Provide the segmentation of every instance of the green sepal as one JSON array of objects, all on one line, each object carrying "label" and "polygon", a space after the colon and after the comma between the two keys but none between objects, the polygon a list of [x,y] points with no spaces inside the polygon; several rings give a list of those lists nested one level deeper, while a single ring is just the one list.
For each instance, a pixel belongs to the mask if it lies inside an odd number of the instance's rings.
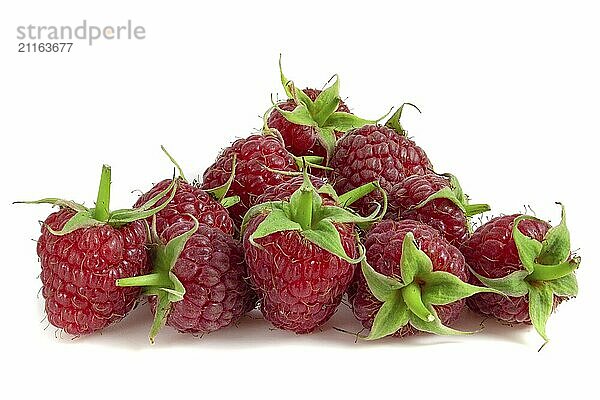
[{"label": "green sepal", "polygon": [[49,232],[56,236],[61,236],[66,235],[74,231],[79,229],[97,226],[105,225],[107,222],[96,220],[93,216],[92,210],[88,211],[83,211],[75,213],[64,225],[63,228],[57,231],[51,228],[49,225],[45,225]]},{"label": "green sepal", "polygon": [[540,336],[547,342],[549,341],[545,327],[553,308],[554,296],[551,286],[543,282],[538,282],[529,286],[529,314],[532,324]]},{"label": "green sepal", "polygon": [[376,210],[372,212],[369,216],[363,217],[354,212],[354,211],[337,206],[324,206],[315,212],[317,219],[326,219],[338,223],[357,223],[355,224],[370,223],[376,221],[381,217],[382,213],[380,212],[381,206],[377,206]]},{"label": "green sepal", "polygon": [[411,313],[410,315],[409,322],[411,326],[420,331],[426,332],[439,335],[467,335],[472,334],[476,332],[469,332],[461,331],[448,327],[443,324],[434,308],[430,305],[426,307],[434,318],[429,320],[424,320]]},{"label": "green sepal", "polygon": [[158,303],[149,335],[150,342],[153,343],[155,338],[159,331],[165,324],[172,303],[183,300],[186,290],[182,283],[172,271],[187,243],[189,239],[199,228],[199,223],[197,219],[190,214],[183,214],[189,217],[194,221],[194,226],[187,231],[172,239],[167,244],[159,243],[154,247],[153,260],[153,272],[147,275],[118,279],[115,284],[120,287],[124,287],[139,286],[144,287],[144,295],[156,295]]},{"label": "green sepal", "polygon": [[212,195],[217,201],[221,202],[226,196],[235,178],[236,162],[237,158],[237,154],[234,153],[232,159],[231,173],[229,177],[225,183],[221,185],[211,189],[204,189],[204,191]]},{"label": "green sepal", "polygon": [[265,237],[274,233],[285,231],[301,231],[302,229],[300,224],[289,219],[289,216],[281,209],[274,208],[269,212],[267,216],[258,226],[254,232],[250,235],[249,240],[254,246],[259,246],[254,240]]},{"label": "green sepal", "polygon": [[578,284],[574,273],[571,273],[563,277],[553,280],[547,281],[546,283],[552,290],[555,295],[563,297],[573,297],[577,296],[578,292]]},{"label": "green sepal", "polygon": [[536,259],[540,253],[543,245],[538,241],[523,234],[518,228],[519,223],[524,220],[527,219],[535,220],[535,218],[527,215],[523,215],[516,218],[513,223],[512,234],[513,239],[518,251],[520,260],[527,272],[532,273],[535,265]]},{"label": "green sepal", "polygon": [[149,339],[151,344],[155,344],[155,338],[164,325],[166,324],[167,318],[171,308],[171,302],[169,301],[167,293],[163,291],[159,291],[156,293],[157,299],[157,303],[155,313],[149,334]]},{"label": "green sepal", "polygon": [[[361,270],[371,292],[380,302],[385,302],[395,293],[401,288],[405,286],[399,279],[381,274],[372,268],[364,256],[361,262]],[[363,255],[362,244],[359,248],[361,249],[361,255]]]},{"label": "green sepal", "polygon": [[243,218],[241,225],[240,231],[242,235],[245,231],[250,220],[255,217],[263,213],[267,213],[274,209],[279,209],[283,210],[286,204],[284,201],[271,201],[267,202],[253,206],[247,211]]},{"label": "green sepal", "polygon": [[276,107],[277,111],[281,113],[284,117],[286,119],[290,122],[298,125],[302,125],[307,126],[316,127],[317,125],[316,121],[314,121],[306,105],[302,104],[298,104],[292,111],[288,111],[284,110],[277,106]]},{"label": "green sepal", "polygon": [[451,174],[441,174],[449,179],[449,186],[443,188],[434,193],[418,204],[414,208],[418,209],[436,199],[447,199],[457,206],[463,213],[467,219],[467,224],[470,225],[468,222],[469,218],[473,216],[490,210],[490,206],[486,204],[469,204],[468,198],[464,193],[456,177]]},{"label": "green sepal", "polygon": [[570,234],[566,224],[566,213],[564,205],[558,203],[561,207],[561,223],[549,229],[542,242],[542,247],[537,259],[537,263],[548,265],[558,264],[567,260],[570,254]]},{"label": "green sepal", "polygon": [[466,214],[466,210],[464,205],[457,197],[450,187],[444,187],[428,197],[424,200],[415,206],[416,209],[421,208],[433,200],[438,199],[445,199],[449,200],[457,206],[462,212]]},{"label": "green sepal", "polygon": [[385,124],[385,126],[393,129],[399,134],[405,136],[406,132],[402,126],[400,122],[401,116],[405,105],[409,105],[413,107],[421,113],[420,109],[412,103],[403,103],[389,119]]},{"label": "green sepal", "polygon": [[330,115],[326,121],[322,125],[322,127],[330,128],[330,129],[341,132],[345,132],[352,129],[359,128],[366,125],[375,124],[381,119],[385,117],[387,114],[380,118],[374,120],[361,118],[353,114],[345,112],[336,111]]},{"label": "green sepal", "polygon": [[[178,186],[178,179],[173,179],[167,188],[136,209],[122,209],[111,212],[107,223],[114,226],[120,226],[141,219],[145,219],[154,215],[166,207],[174,197]],[[151,208],[159,201],[168,194],[168,197],[161,205]]]},{"label": "green sepal", "polygon": [[225,208],[228,208],[240,202],[241,200],[239,196],[235,195],[236,196],[232,196],[226,197],[220,200],[220,204]]},{"label": "green sepal", "polygon": [[422,298],[424,303],[434,305],[442,305],[449,304],[454,302],[471,296],[478,293],[491,292],[502,295],[503,293],[495,289],[472,285],[461,280],[456,276],[447,272],[440,271],[436,271],[423,276],[424,284],[421,288],[422,290]]},{"label": "green sepal", "polygon": [[330,127],[317,127],[318,135],[318,139],[320,143],[324,148],[326,150],[327,160],[330,160],[334,153],[335,147],[337,140],[334,129]]},{"label": "green sepal", "polygon": [[176,168],[178,172],[179,176],[182,180],[187,182],[187,179],[186,179],[182,169],[177,161],[170,154],[163,145],[160,145],[161,149],[169,159]]},{"label": "green sepal", "polygon": [[56,198],[45,198],[40,200],[30,201],[17,201],[12,204],[48,204],[58,206],[61,208],[66,208],[71,209],[78,212],[90,211],[89,209],[81,204],[72,201]]},{"label": "green sepal", "polygon": [[327,183],[323,185],[316,191],[320,194],[324,194],[328,196],[333,200],[336,201],[334,202],[342,207],[343,207],[343,205],[339,200],[340,197],[336,192],[334,188],[330,183]]},{"label": "green sepal", "polygon": [[518,270],[504,277],[498,278],[487,278],[477,273],[471,269],[471,273],[487,287],[494,289],[506,295],[514,297],[518,297],[526,295],[529,289],[529,286],[525,280],[529,273],[525,270]]},{"label": "green sepal", "polygon": [[303,230],[302,232],[302,236],[314,244],[330,253],[335,255],[351,264],[355,264],[361,262],[362,256],[355,259],[348,256],[342,245],[340,235],[334,224],[330,220],[324,219],[314,225],[311,229]]},{"label": "green sepal", "polygon": [[334,83],[320,93],[314,102],[314,111],[312,115],[314,120],[318,126],[323,126],[330,116],[338,107],[340,103],[339,90],[339,77],[334,74]]},{"label": "green sepal", "polygon": [[347,207],[351,205],[361,198],[369,194],[375,190],[381,188],[378,181],[373,181],[353,189],[339,196],[338,200],[338,204],[343,207]]},{"label": "green sepal", "polygon": [[417,275],[425,275],[431,273],[433,270],[433,266],[429,257],[421,250],[417,246],[412,232],[408,232],[404,237],[402,245],[402,251],[400,263],[400,268],[402,281],[406,284],[412,283]]},{"label": "green sepal", "polygon": [[300,90],[296,90],[295,86],[292,81],[286,78],[284,74],[282,68],[281,55],[280,53],[279,61],[280,79],[285,92],[288,98],[293,99],[298,103],[300,102],[304,104],[311,110],[313,106],[313,102],[304,92]]},{"label": "green sepal", "polygon": [[396,290],[396,291],[391,292],[389,298],[382,305],[376,314],[369,334],[366,338],[366,340],[376,340],[393,334],[406,325],[409,321],[411,314],[403,299],[400,291]]}]

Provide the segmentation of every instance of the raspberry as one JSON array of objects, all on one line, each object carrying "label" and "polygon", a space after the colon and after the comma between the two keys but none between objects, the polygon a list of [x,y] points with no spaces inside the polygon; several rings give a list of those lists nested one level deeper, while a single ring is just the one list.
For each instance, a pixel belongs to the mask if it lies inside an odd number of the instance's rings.
[{"label": "raspberry", "polygon": [[[431,170],[432,166],[425,152],[412,141],[389,127],[376,125],[366,125],[349,132],[339,140],[330,165],[334,169],[332,175],[332,181],[337,192],[346,192],[371,181],[379,181],[381,187],[389,193],[394,185],[400,183],[409,176],[417,174],[423,175]],[[375,203],[381,203],[381,194],[376,192],[361,199],[352,206],[362,214],[367,215],[375,209]]]},{"label": "raspberry", "polygon": [[[261,310],[265,318],[279,328],[299,333],[308,333],[322,325],[333,315],[353,277],[354,266],[303,238],[298,232],[292,231],[278,232],[255,241],[262,247],[256,247],[249,242],[249,238],[266,216],[260,216],[251,220],[244,236],[244,246],[251,282],[260,297]],[[347,254],[353,258],[357,255],[353,227],[345,224],[336,226],[340,236],[342,245]]]},{"label": "raspberry", "polygon": [[73,335],[89,334],[100,330],[121,319],[133,308],[140,293],[138,288],[122,288],[115,286],[118,279],[138,276],[148,272],[147,236],[148,226],[144,219],[159,212],[166,204],[156,206],[157,199],[170,193],[169,199],[174,196],[175,184],[167,185],[163,191],[136,209],[109,211],[111,170],[109,166],[103,165],[95,208],[90,209],[75,202],[53,198],[47,198],[25,203],[36,204],[53,204],[62,208],[58,211],[49,215],[42,225],[40,237],[37,244],[37,251],[41,264],[42,293],[45,300],[45,307],[48,319],[51,324]]},{"label": "raspberry", "polygon": [[551,227],[547,222],[526,215],[516,214],[494,218],[477,229],[472,236],[465,244],[463,251],[473,273],[472,281],[476,284],[483,285],[503,291],[506,297],[491,293],[479,294],[468,300],[469,307],[476,311],[510,323],[531,323],[544,340],[548,341],[545,329],[546,322],[561,301],[576,296],[578,288],[574,271],[580,265],[580,257],[574,257],[570,251],[570,236],[566,224],[565,210],[562,206],[561,223],[555,227]]},{"label": "raspberry", "polygon": [[357,254],[357,249],[354,224],[366,220],[338,206],[336,193],[319,193],[315,186],[324,191],[324,181],[304,173],[304,177],[296,177],[266,191],[259,199],[261,205],[256,212],[248,216],[242,229],[245,254],[251,283],[258,294],[262,312],[265,318],[279,328],[299,333],[311,332],[326,322],[336,310],[353,277]]},{"label": "raspberry", "polygon": [[487,204],[469,204],[467,197],[463,194],[456,178],[450,175],[450,177],[431,174],[413,175],[394,185],[389,192],[388,215],[393,218],[418,220],[438,230],[447,241],[460,248],[470,235],[470,217],[479,213],[490,210]]},{"label": "raspberry", "polygon": [[[463,251],[468,264],[475,272],[488,278],[500,278],[523,269],[515,243],[512,236],[513,221],[521,214],[513,214],[494,218],[475,231],[472,237],[467,243]],[[482,314],[492,316],[500,320],[511,323],[531,323],[527,296],[507,297],[492,293],[483,293],[474,296],[468,300],[467,305],[473,310]],[[525,235],[541,242],[550,228],[549,224],[545,221],[525,219],[519,223],[518,228]],[[481,284],[474,276],[471,280],[473,284]]]},{"label": "raspberry", "polygon": [[[173,224],[181,220],[184,214],[191,214],[201,223],[215,227],[227,234],[233,234],[234,230],[234,224],[227,210],[207,192],[188,183],[182,179],[177,179],[177,187],[175,195],[166,206],[166,207],[155,215],[156,221],[156,229],[159,234]],[[171,182],[170,178],[158,183],[150,190],[142,195],[133,206],[138,207],[165,190]],[[165,195],[156,205],[161,205],[168,199]],[[148,222],[152,224],[152,218],[148,218]]]},{"label": "raspberry", "polygon": [[239,224],[247,210],[256,204],[256,198],[265,191],[268,187],[277,185],[290,177],[274,171],[297,171],[297,167],[293,156],[285,149],[283,145],[275,136],[263,135],[252,135],[247,138],[237,140],[220,154],[215,163],[204,172],[202,188],[209,189],[222,185],[230,178],[231,174],[234,154],[236,158],[235,176],[228,194],[240,196],[240,202],[232,206],[228,210],[234,221]]},{"label": "raspberry", "polygon": [[79,229],[67,235],[58,236],[50,232],[48,227],[58,232],[75,214],[74,210],[62,209],[48,217],[44,222],[37,245],[37,251],[42,267],[41,278],[43,286],[42,294],[46,302],[45,307],[49,323],[74,335],[84,335],[100,330],[121,319],[134,307],[140,292],[139,288],[120,288],[115,285],[116,279],[144,274],[148,269],[146,246],[146,229],[143,221],[135,221],[117,229],[108,225]]},{"label": "raspberry", "polygon": [[[246,271],[241,244],[218,229],[202,224],[188,240],[172,270],[186,290],[182,300],[172,304],[165,324],[181,332],[199,334],[212,332],[237,322],[244,314],[253,309],[256,303],[256,297],[245,280]],[[180,221],[168,227],[161,236],[162,241],[166,243],[191,229],[194,224],[188,220]],[[150,298],[154,313],[156,311],[156,296]]]},{"label": "raspberry", "polygon": [[[389,277],[401,277],[401,260],[405,238],[409,233],[413,235],[417,246],[430,258],[434,271],[443,271],[455,276],[462,281],[467,281],[468,275],[464,258],[457,248],[451,245],[434,229],[418,221],[406,220],[402,221],[384,220],[374,226],[366,235],[365,244],[367,260],[375,271]],[[354,314],[365,328],[371,329],[377,313],[383,304],[372,293],[363,274],[358,274],[356,293],[353,297],[351,303]],[[443,326],[458,320],[465,303],[465,299],[459,299],[448,304],[433,306]],[[392,334],[399,337],[415,334],[417,330],[410,324],[406,324]]]},{"label": "raspberry", "polygon": [[[323,157],[327,157],[327,151],[320,143],[317,129],[311,126],[296,124],[289,121],[275,108],[270,114],[267,121],[268,127],[277,129],[282,136],[287,150],[291,153],[297,156],[306,156],[311,155]],[[277,105],[279,108],[285,111],[293,111],[297,105],[295,101],[291,99]],[[302,91],[313,101],[315,100],[322,91],[315,89],[311,89],[307,88]],[[349,107],[341,100],[336,111],[341,112],[350,113]],[[338,140],[344,133],[340,131],[333,131]]]}]

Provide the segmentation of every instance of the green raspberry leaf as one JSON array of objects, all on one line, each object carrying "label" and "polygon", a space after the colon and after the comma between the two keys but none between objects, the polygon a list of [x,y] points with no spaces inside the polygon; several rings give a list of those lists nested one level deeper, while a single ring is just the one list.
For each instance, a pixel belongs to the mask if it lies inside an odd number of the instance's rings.
[{"label": "green raspberry leaf", "polygon": [[525,235],[517,228],[520,222],[526,219],[535,219],[534,217],[523,215],[516,218],[513,223],[512,235],[519,254],[520,260],[525,268],[529,273],[533,272],[536,260],[542,249],[542,244],[536,240]]},{"label": "green raspberry leaf", "polygon": [[570,273],[570,274],[558,279],[545,282],[551,289],[555,295],[563,297],[573,297],[577,296],[578,292],[578,284],[574,273]]},{"label": "green raspberry leaf", "polygon": [[539,335],[547,342],[549,340],[546,333],[546,324],[552,311],[553,306],[554,296],[551,286],[543,282],[538,282],[529,286],[529,314],[532,323]]},{"label": "green raspberry leaf", "polygon": [[560,264],[566,260],[570,254],[570,235],[566,223],[566,216],[565,207],[559,203],[561,207],[561,220],[560,224],[549,229],[542,243],[542,247],[539,255],[537,258],[537,262],[541,264],[548,265]]},{"label": "green raspberry leaf", "polygon": [[431,313],[435,318],[431,321],[427,321],[422,319],[411,313],[409,319],[410,324],[416,329],[420,331],[426,332],[439,335],[465,335],[474,333],[472,332],[465,332],[454,329],[443,325],[433,306],[429,305],[428,308]]},{"label": "green raspberry leaf", "polygon": [[374,270],[368,263],[365,256],[361,262],[361,270],[371,292],[379,301],[386,302],[391,297],[393,293],[397,292],[401,288],[405,285],[397,279],[382,274]]},{"label": "green raspberry leaf", "polygon": [[440,271],[436,271],[419,277],[425,281],[421,288],[422,292],[422,299],[425,304],[438,305],[443,305],[452,303],[478,293],[487,292],[493,292],[499,294],[503,294],[495,289],[471,285],[461,280],[454,275],[447,272]]},{"label": "green raspberry leaf", "polygon": [[416,276],[425,275],[433,271],[433,266],[429,257],[421,250],[417,246],[412,232],[410,232],[405,235],[402,246],[402,253],[400,262],[400,266],[402,281],[407,285],[412,282],[413,282]]},{"label": "green raspberry leaf", "polygon": [[496,290],[508,296],[517,297],[523,296],[527,294],[529,289],[529,286],[525,279],[529,274],[529,272],[525,270],[516,271],[502,278],[488,278],[481,275],[470,269],[474,276],[486,286]]},{"label": "green raspberry leaf", "polygon": [[395,333],[409,322],[410,313],[399,291],[394,291],[383,304],[375,316],[371,330],[367,340],[376,340]]}]

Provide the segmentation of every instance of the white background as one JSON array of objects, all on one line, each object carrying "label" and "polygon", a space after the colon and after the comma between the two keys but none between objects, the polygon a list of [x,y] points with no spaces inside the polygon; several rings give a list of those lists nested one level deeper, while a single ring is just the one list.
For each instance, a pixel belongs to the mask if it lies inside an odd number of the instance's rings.
[{"label": "white background", "polygon": [[[596,383],[597,343],[598,226],[597,193],[599,110],[598,11],[590,2],[449,2],[288,2],[189,2],[107,1],[90,3],[59,1],[2,2],[0,13],[0,133],[2,137],[2,260],[1,397],[33,395],[54,398],[105,398],[109,396],[200,398],[313,398],[520,397],[526,394],[541,398],[583,396]],[[552,341],[538,354],[541,340],[530,327],[510,328],[486,320],[486,332],[469,337],[429,337],[354,344],[354,338],[331,329],[332,325],[352,330],[358,327],[343,305],[323,332],[303,337],[273,330],[261,319],[245,318],[237,327],[199,338],[177,334],[166,327],[151,348],[146,336],[151,317],[145,306],[101,334],[74,340],[48,327],[44,317],[35,245],[40,221],[51,211],[48,206],[10,205],[15,200],[59,196],[93,204],[102,162],[113,166],[113,207],[127,207],[138,197],[132,190],[147,190],[152,183],[171,175],[172,167],[158,147],[164,143],[190,174],[204,170],[227,143],[259,128],[271,94],[280,94],[276,57],[283,52],[286,75],[303,86],[321,87],[336,71],[341,77],[341,92],[354,112],[365,117],[377,117],[390,107],[409,100],[421,107],[422,116],[407,108],[403,125],[427,152],[439,172],[455,172],[474,201],[492,203],[494,215],[519,211],[529,204],[539,217],[559,222],[558,200],[566,203],[573,244],[582,257],[579,298],[562,305],[547,326]],[[96,25],[143,24],[148,36],[142,41],[98,41],[92,46],[77,41],[69,54],[17,54],[17,25],[79,25],[84,18]],[[467,315],[461,327],[478,327],[481,318]]]}]

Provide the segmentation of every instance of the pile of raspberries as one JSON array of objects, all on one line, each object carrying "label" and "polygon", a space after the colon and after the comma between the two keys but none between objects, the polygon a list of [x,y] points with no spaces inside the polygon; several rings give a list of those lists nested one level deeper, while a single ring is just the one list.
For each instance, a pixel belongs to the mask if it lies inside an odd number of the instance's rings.
[{"label": "pile of raspberries", "polygon": [[286,100],[274,103],[264,115],[262,130],[229,145],[199,179],[189,182],[175,160],[163,149],[179,171],[178,175],[161,181],[139,198],[131,209],[110,210],[110,166],[103,166],[94,209],[67,200],[48,198],[27,203],[47,203],[60,207],[43,222],[37,244],[47,319],[52,325],[76,336],[97,332],[121,320],[139,304],[147,305],[154,316],[149,336],[152,343],[164,324],[184,333],[207,334],[235,324],[248,312],[258,307],[265,319],[275,327],[301,334],[313,332],[331,318],[344,299],[364,328],[357,336],[368,341],[390,336],[398,338],[419,333],[450,335],[470,334],[452,327],[466,309],[512,324],[532,324],[546,344],[546,322],[559,303],[577,295],[575,272],[581,259],[572,252],[564,208],[561,203],[561,222],[554,226],[533,216],[519,213],[492,218],[475,229],[471,217],[491,210],[487,204],[470,204],[455,175],[437,172],[425,151],[409,138],[400,121],[403,110],[414,105],[404,102],[391,116],[373,120],[358,118],[340,98],[338,77],[334,76],[323,90],[299,89],[280,72]]}]

